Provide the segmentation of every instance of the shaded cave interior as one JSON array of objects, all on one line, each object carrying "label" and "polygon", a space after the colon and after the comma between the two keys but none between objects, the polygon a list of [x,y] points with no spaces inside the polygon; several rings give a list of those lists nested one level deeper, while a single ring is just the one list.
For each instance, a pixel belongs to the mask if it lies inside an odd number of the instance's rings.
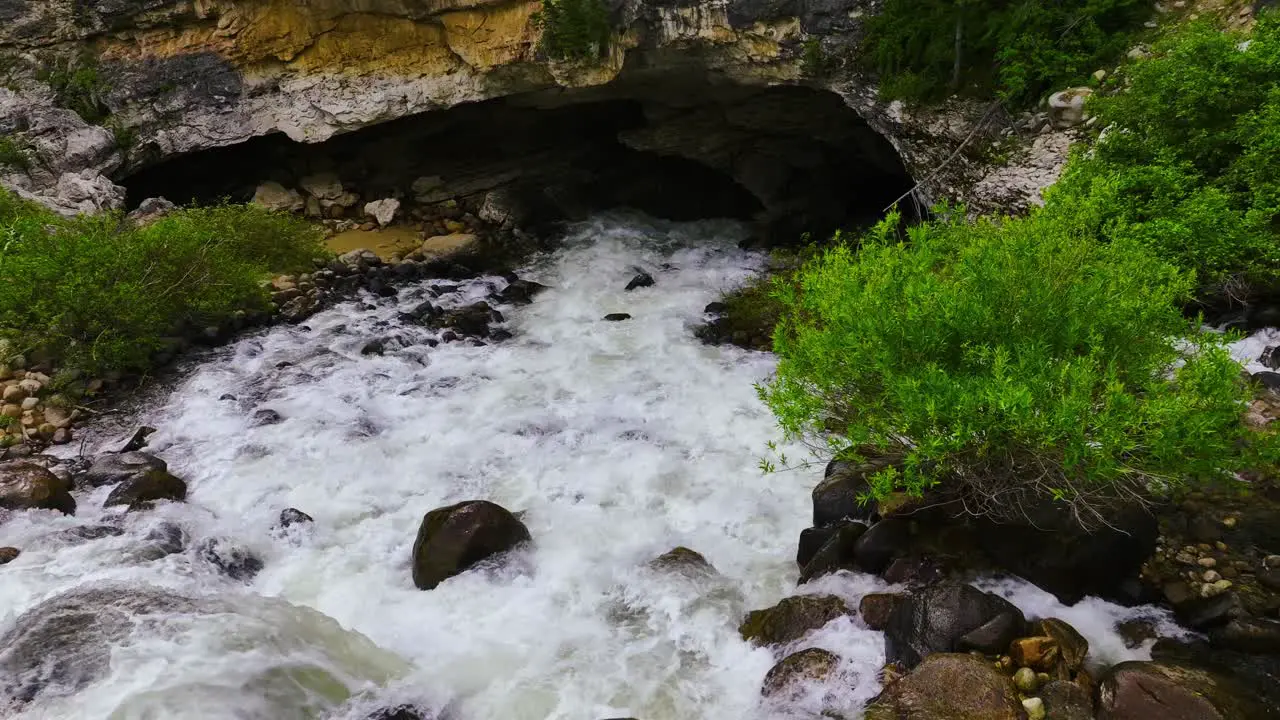
[{"label": "shaded cave interior", "polygon": [[[350,132],[319,143],[298,143],[279,133],[143,165],[119,180],[127,188],[130,206],[157,195],[182,204],[250,200],[257,185],[269,180],[294,189],[305,175],[335,172],[347,190],[360,195],[358,206],[321,212],[357,216],[364,202],[391,197],[424,204],[451,200],[478,202],[491,190],[502,188],[522,206],[520,224],[531,226],[581,218],[593,211],[628,206],[664,219],[683,220],[726,217],[752,221],[757,244],[784,245],[799,242],[805,233],[822,238],[838,228],[856,228],[876,219],[884,208],[914,184],[893,147],[832,92],[797,86],[750,87],[701,71],[626,73],[610,84],[591,88],[532,92],[423,113]],[[134,157],[148,156],[145,146]]]}]

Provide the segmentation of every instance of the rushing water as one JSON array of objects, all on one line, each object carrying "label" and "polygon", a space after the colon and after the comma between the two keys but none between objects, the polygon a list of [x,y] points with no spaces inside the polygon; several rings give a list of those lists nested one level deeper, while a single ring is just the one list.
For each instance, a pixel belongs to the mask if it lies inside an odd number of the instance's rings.
[{"label": "rushing water", "polygon": [[[591,720],[624,716],[661,720],[777,717],[781,710],[760,704],[759,685],[776,656],[742,642],[735,631],[743,613],[795,593],[794,542],[809,517],[809,491],[821,469],[762,476],[755,464],[775,428],[752,388],[773,370],[771,355],[697,343],[690,332],[704,305],[757,270],[764,258],[735,248],[740,228],[720,223],[670,225],[613,216],[578,226],[561,249],[520,273],[552,287],[526,308],[501,307],[514,338],[482,347],[462,342],[427,347],[432,331],[402,324],[396,314],[425,298],[429,283],[405,289],[398,299],[353,301],[293,326],[245,338],[200,366],[145,420],[160,429],[150,444],[191,487],[188,502],[120,518],[99,509],[108,487],[82,497],[77,518],[27,512],[0,525],[0,544],[24,548],[0,579],[0,610],[12,617],[71,587],[158,585],[200,602],[166,607],[110,638],[110,670],[81,689],[48,692],[22,712],[24,718],[362,718],[372,708],[409,701],[463,718]],[[463,574],[426,593],[412,587],[408,560],[414,535],[425,511],[465,499],[488,499],[521,512],[536,542],[501,569]],[[830,704],[854,710],[875,693],[883,653],[880,635],[847,618],[823,628],[800,645],[825,647],[845,657],[848,688]],[[1144,656],[1118,642],[1115,620],[1145,614],[1094,602],[1065,611],[1107,660]],[[211,537],[229,538],[263,558],[264,569],[248,584],[223,577],[192,548]],[[722,574],[716,579],[649,570],[645,562],[679,544],[701,551]],[[177,522],[189,539],[187,551],[148,561],[138,548],[161,521]],[[856,598],[883,585],[871,578],[842,573],[801,589]],[[1052,599],[1022,583],[994,586],[1035,614],[1064,613]],[[58,531],[96,521],[121,524],[126,534],[68,543]],[[504,280],[469,281],[437,302],[450,306],[481,299]],[[286,506],[314,515],[315,524],[272,529]],[[656,287],[623,292],[636,266],[655,273]],[[385,356],[361,356],[362,345],[385,338]],[[254,416],[274,409],[284,420],[264,425]],[[611,312],[629,312],[630,322],[601,322]]]}]

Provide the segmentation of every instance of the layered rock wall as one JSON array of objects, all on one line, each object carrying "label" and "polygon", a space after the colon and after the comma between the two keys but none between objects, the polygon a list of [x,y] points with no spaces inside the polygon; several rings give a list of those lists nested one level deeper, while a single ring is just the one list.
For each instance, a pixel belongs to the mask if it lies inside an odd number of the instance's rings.
[{"label": "layered rock wall", "polygon": [[802,45],[819,41],[824,52],[848,58],[861,40],[862,19],[876,10],[876,0],[626,0],[611,7],[616,30],[606,57],[590,63],[557,63],[538,53],[537,0],[4,0],[0,0],[0,73],[7,74],[8,90],[0,90],[0,128],[27,154],[26,166],[0,167],[0,182],[67,213],[119,207],[124,195],[109,181],[167,158],[279,132],[298,142],[315,143],[370,125],[483,100],[542,91],[544,99],[562,89],[609,86],[621,75],[639,73],[658,78],[692,68],[739,85],[809,84],[833,89],[897,150],[910,174],[926,183],[919,194],[924,202],[956,198],[985,209],[989,205],[1023,205],[1039,189],[999,180],[976,197],[971,190],[994,171],[981,149],[1003,126],[985,107],[960,104],[920,113],[877,101],[873,84],[850,64],[820,81],[802,76]]}]

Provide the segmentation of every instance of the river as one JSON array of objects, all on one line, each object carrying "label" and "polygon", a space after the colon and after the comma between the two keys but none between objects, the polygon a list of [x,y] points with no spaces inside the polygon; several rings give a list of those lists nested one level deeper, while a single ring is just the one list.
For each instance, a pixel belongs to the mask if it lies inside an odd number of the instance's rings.
[{"label": "river", "polygon": [[[612,717],[670,720],[779,717],[783,710],[760,703],[760,682],[776,657],[741,641],[735,630],[743,614],[795,593],[795,542],[810,516],[809,493],[822,467],[762,475],[756,464],[777,429],[752,388],[774,368],[772,355],[698,343],[691,332],[707,303],[761,269],[763,255],[738,249],[742,227],[715,221],[681,225],[612,214],[574,227],[559,250],[538,259],[519,274],[552,287],[526,307],[500,306],[513,337],[500,343],[427,345],[436,332],[399,321],[398,313],[427,297],[434,280],[403,288],[399,298],[349,301],[297,325],[258,332],[212,354],[136,418],[160,429],[149,446],[191,485],[187,502],[124,517],[99,509],[109,487],[81,496],[78,517],[31,511],[0,525],[0,543],[24,549],[0,574],[0,624],[70,588],[155,586],[194,599],[194,605],[154,613],[106,643],[110,668],[87,683],[45,691],[19,718],[210,719],[364,718],[373,709],[407,702],[457,718],[590,720]],[[522,514],[535,542],[500,568],[467,573],[424,593],[410,579],[409,551],[425,511],[465,499],[488,499]],[[846,618],[805,641],[841,654],[851,681],[838,698],[813,699],[855,714],[878,689],[882,636]],[[994,585],[1026,610],[1065,617],[1089,636],[1102,660],[1146,656],[1121,644],[1114,621],[1151,613],[1090,601],[1067,610],[1025,583]],[[211,538],[224,538],[263,559],[263,569],[249,581],[228,579],[193,549]],[[692,577],[648,568],[647,561],[681,544],[701,552],[719,570],[717,577]],[[187,538],[186,551],[148,560],[137,549],[162,521],[178,524]],[[871,577],[843,574],[801,588],[856,598],[884,584]],[[470,280],[437,301],[446,307],[483,299],[504,280]],[[96,522],[118,525],[126,532],[86,542],[65,542],[59,531]],[[315,522],[278,530],[277,517],[288,506],[309,513]],[[654,273],[655,287],[623,291],[637,267]],[[385,340],[385,355],[360,354],[370,339]],[[602,322],[613,312],[631,313],[629,322]],[[279,422],[263,423],[264,410],[277,412]]]}]

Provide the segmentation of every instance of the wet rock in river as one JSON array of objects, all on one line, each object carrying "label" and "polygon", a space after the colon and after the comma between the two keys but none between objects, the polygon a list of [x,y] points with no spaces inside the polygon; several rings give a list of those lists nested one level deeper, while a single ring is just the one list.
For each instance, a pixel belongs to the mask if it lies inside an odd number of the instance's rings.
[{"label": "wet rock in river", "polygon": [[503,507],[491,502],[478,500],[464,502],[433,510],[425,515],[418,532],[412,551],[413,580],[416,587],[423,590],[433,589],[442,582],[488,559],[509,551],[531,539],[529,531],[521,521]]},{"label": "wet rock in river", "polygon": [[0,565],[4,565],[16,559],[21,553],[20,549],[13,547],[0,547]]},{"label": "wet rock in river", "polygon": [[536,295],[546,290],[547,286],[532,281],[521,279],[517,279],[509,283],[499,295],[500,300],[505,303],[521,305],[531,303]]},{"label": "wet rock in river", "polygon": [[889,686],[866,711],[866,720],[1025,720],[1024,709],[1010,678],[984,659],[966,654],[937,653],[928,657],[911,673]]},{"label": "wet rock in river", "polygon": [[654,278],[646,272],[640,272],[633,277],[626,285],[625,290],[630,291],[639,288],[651,287],[656,284]]},{"label": "wet rock in river", "polygon": [[186,544],[186,536],[182,528],[174,523],[168,522],[162,522],[149,531],[137,551],[137,555],[140,559],[149,561],[183,552]]},{"label": "wet rock in river", "polygon": [[210,538],[202,542],[197,549],[197,555],[203,560],[214,566],[224,575],[234,580],[249,582],[264,566],[263,561],[250,550],[233,542],[227,538]]},{"label": "wet rock in river", "polygon": [[842,599],[831,595],[804,595],[785,598],[773,607],[749,612],[739,628],[739,632],[743,639],[757,644],[768,645],[784,644],[801,638],[807,633],[841,617],[854,615],[854,611],[849,608]]},{"label": "wet rock in river", "polygon": [[631,319],[631,315],[627,313],[611,313],[604,316],[603,320],[610,322],[618,322]]},{"label": "wet rock in river", "polygon": [[20,461],[0,463],[0,508],[12,510],[46,509],[57,510],[65,514],[74,514],[76,507],[75,499],[70,495],[68,482],[36,463]]},{"label": "wet rock in river", "polygon": [[765,676],[761,692],[764,697],[774,700],[793,700],[804,694],[812,685],[828,681],[837,671],[840,664],[840,658],[832,652],[816,648],[810,648],[790,655],[777,663]]},{"label": "wet rock in river", "polygon": [[127,452],[103,454],[94,459],[88,470],[81,479],[82,484],[94,487],[118,484],[142,476],[151,471],[167,471],[167,462],[151,454],[138,451]]},{"label": "wet rock in river", "polygon": [[711,576],[718,575],[718,571],[714,567],[703,555],[687,547],[679,546],[651,560],[648,564],[652,569],[669,572],[673,572],[689,576]]},{"label": "wet rock in river", "polygon": [[1001,653],[1021,631],[1026,622],[1022,612],[1006,600],[968,585],[949,584],[931,587],[909,595],[895,607],[885,628],[886,660],[911,668],[932,653],[977,650],[986,653]]},{"label": "wet rock in river", "polygon": [[162,501],[180,502],[186,499],[187,487],[186,482],[164,470],[153,469],[122,482],[113,489],[104,503],[104,507],[125,506],[130,510],[141,510],[151,507],[155,502]]},{"label": "wet rock in river", "polygon": [[288,528],[295,525],[309,524],[313,522],[312,516],[295,508],[287,508],[282,510],[279,516],[278,526],[282,528]]}]

